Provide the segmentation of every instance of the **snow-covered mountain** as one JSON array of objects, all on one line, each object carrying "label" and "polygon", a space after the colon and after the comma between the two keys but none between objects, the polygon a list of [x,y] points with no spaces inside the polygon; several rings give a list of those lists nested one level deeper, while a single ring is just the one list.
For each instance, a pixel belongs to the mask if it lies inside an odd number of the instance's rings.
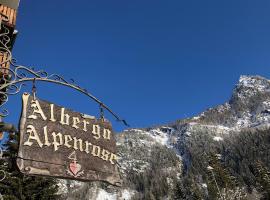
[{"label": "snow-covered mountain", "polygon": [[[123,188],[115,188],[102,183],[92,183],[88,184],[75,182],[69,182],[73,192],[69,192],[68,199],[93,199],[97,200],[116,199],[122,200],[137,199],[215,199],[235,195],[249,199],[258,199],[264,194],[257,187],[256,163],[260,163],[268,170],[270,166],[270,159],[264,155],[270,152],[270,136],[269,132],[270,128],[270,81],[260,76],[241,76],[233,92],[231,99],[222,105],[207,110],[195,117],[176,121],[170,124],[142,129],[129,129],[117,135],[117,145],[120,158],[119,165],[124,183]],[[68,194],[66,181],[61,181],[60,193]],[[235,180],[225,182],[227,175]],[[213,183],[213,177],[217,179],[217,185]]]}]

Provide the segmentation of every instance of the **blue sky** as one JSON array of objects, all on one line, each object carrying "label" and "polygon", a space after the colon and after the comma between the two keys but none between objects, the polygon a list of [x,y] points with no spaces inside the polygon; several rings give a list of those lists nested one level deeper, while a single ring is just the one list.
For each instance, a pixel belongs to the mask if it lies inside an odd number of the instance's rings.
[{"label": "blue sky", "polygon": [[[230,98],[231,93],[241,74],[250,75],[259,75],[270,78],[270,13],[270,2],[265,0],[258,1],[244,0],[233,0],[223,1],[209,0],[203,1],[199,0],[181,1],[177,0],[163,1],[140,1],[103,1],[79,0],[72,4],[68,1],[60,0],[32,1],[22,0],[20,4],[17,26],[19,33],[13,53],[21,65],[34,66],[38,69],[43,69],[50,73],[57,73],[67,78],[74,78],[78,83],[100,99],[122,117],[127,120],[132,127],[148,127],[152,125],[168,123],[179,119],[193,116],[209,108],[225,102]],[[85,113],[97,115],[97,106],[87,98],[72,90],[48,84],[38,84],[38,97]],[[8,106],[11,114],[6,120],[14,123],[18,123],[21,102],[19,97],[11,97]],[[113,121],[113,125],[117,131],[122,131],[125,127]],[[24,90],[29,92],[29,87]]]}]

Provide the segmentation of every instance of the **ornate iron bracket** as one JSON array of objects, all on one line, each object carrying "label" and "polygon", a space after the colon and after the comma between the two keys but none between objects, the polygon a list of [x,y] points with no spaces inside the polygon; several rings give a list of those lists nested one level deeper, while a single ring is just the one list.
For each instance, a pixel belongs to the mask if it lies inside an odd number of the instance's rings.
[{"label": "ornate iron bracket", "polygon": [[[2,182],[6,177],[6,172],[4,170],[0,170],[0,175],[1,173],[0,178],[0,182]],[[3,150],[0,146],[0,159],[3,159]]]},{"label": "ornate iron bracket", "polygon": [[[116,114],[106,105],[86,90],[77,85],[71,78],[70,83],[62,77],[56,74],[49,75],[46,71],[34,71],[34,69],[30,69],[26,67],[20,65],[16,65],[12,60],[11,63],[11,68],[3,68],[1,69],[7,72],[2,75],[2,84],[0,84],[0,99],[2,102],[0,108],[8,102],[8,95],[14,95],[18,94],[21,90],[22,86],[27,82],[39,81],[57,84],[65,86],[76,90],[85,95],[96,102],[99,106],[105,109],[115,117],[119,121],[123,122],[127,127],[128,125],[125,120],[123,120]],[[0,116],[4,117],[8,115],[8,111],[5,109],[0,111]]]},{"label": "ornate iron bracket", "polygon": [[[9,17],[0,12],[0,122],[2,121],[1,118],[6,116],[9,114],[8,110],[4,108],[9,99],[9,95],[15,95],[19,93],[24,85],[28,82],[34,82],[38,81],[51,83],[60,85],[68,87],[73,89],[85,95],[94,101],[99,105],[101,111],[101,116],[103,119],[103,109],[107,110],[110,113],[119,121],[123,122],[127,126],[129,125],[116,114],[107,106],[97,98],[90,93],[85,89],[82,88],[78,85],[72,79],[69,81],[60,76],[56,74],[49,74],[43,70],[37,71],[33,68],[29,68],[25,66],[19,65],[16,64],[16,60],[12,58],[11,50],[15,39],[14,34],[14,28],[9,27],[7,23],[9,21]],[[12,131],[16,132],[15,127],[9,125],[1,122],[0,131]],[[0,183],[5,179],[7,175],[4,170],[0,170]],[[0,146],[0,160],[4,159],[3,156],[3,150]],[[0,200],[4,198],[2,196],[0,193]]]}]

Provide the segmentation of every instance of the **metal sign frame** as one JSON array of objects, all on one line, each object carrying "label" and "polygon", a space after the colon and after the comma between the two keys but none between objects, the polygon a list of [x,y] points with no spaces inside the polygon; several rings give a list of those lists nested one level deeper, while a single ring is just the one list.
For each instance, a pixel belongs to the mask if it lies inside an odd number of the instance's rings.
[{"label": "metal sign frame", "polygon": [[[0,62],[0,121],[2,121],[1,117],[2,118],[8,116],[9,114],[8,110],[4,107],[8,101],[10,95],[16,95],[20,93],[24,85],[28,82],[35,82],[37,81],[49,83],[61,85],[75,90],[84,95],[92,100],[97,103],[100,108],[101,114],[103,114],[103,109],[107,110],[116,120],[123,123],[124,125],[129,126],[125,120],[121,118],[106,105],[101,101],[90,93],[85,89],[81,87],[72,79],[68,80],[57,74],[50,74],[43,70],[35,70],[34,68],[21,65],[17,64],[15,59],[12,56],[11,50],[14,39],[14,29],[10,29],[7,25],[8,20],[9,22],[9,17],[1,13],[0,14],[0,56],[3,58]],[[0,159],[3,159],[1,154]],[[6,177],[4,175],[3,179]]]}]

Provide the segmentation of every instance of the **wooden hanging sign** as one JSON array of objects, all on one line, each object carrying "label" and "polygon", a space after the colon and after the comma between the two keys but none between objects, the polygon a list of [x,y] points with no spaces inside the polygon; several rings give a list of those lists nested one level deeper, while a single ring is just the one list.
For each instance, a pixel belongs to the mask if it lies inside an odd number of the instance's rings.
[{"label": "wooden hanging sign", "polygon": [[113,133],[110,121],[97,119],[91,116],[72,111],[68,109],[43,100],[37,99],[25,92],[22,97],[23,103],[23,107],[20,122],[20,140],[17,164],[21,172],[30,175],[38,175],[77,180],[82,181],[104,181],[117,186],[121,186],[121,181],[117,166],[116,143]]}]

